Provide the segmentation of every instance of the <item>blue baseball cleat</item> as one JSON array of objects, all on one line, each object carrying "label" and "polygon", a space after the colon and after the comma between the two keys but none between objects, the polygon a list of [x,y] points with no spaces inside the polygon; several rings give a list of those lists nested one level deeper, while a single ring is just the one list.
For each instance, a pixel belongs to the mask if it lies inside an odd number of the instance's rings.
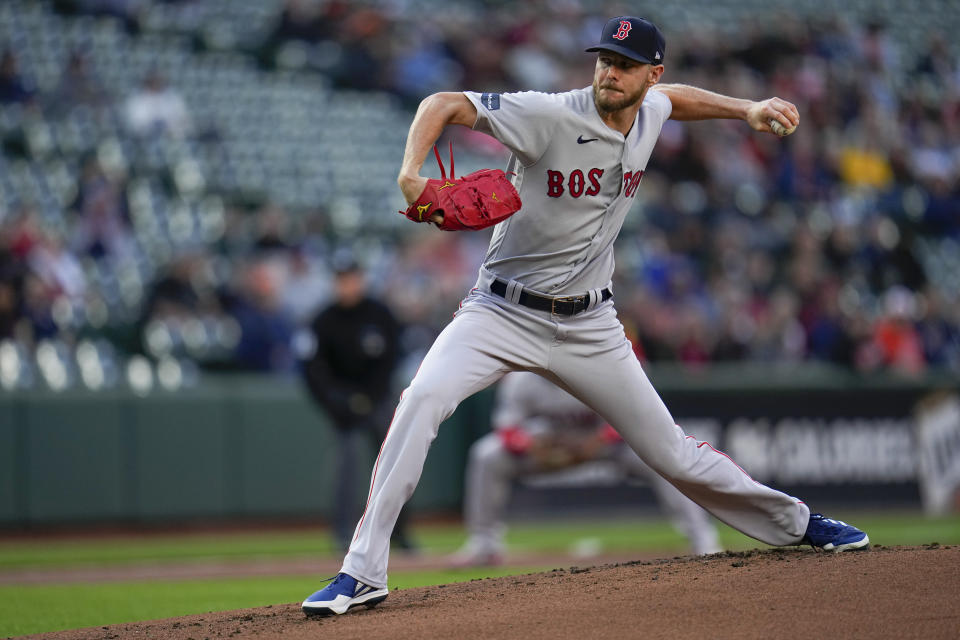
[{"label": "blue baseball cleat", "polygon": [[838,552],[850,550],[859,550],[869,548],[869,538],[866,533],[844,522],[827,518],[818,513],[811,513],[806,532],[799,544],[809,544],[816,549]]},{"label": "blue baseball cleat", "polygon": [[361,582],[346,573],[339,573],[328,586],[308,597],[302,604],[302,609],[306,615],[316,615],[343,614],[351,608],[362,604],[370,609],[385,600],[388,594],[388,588],[377,588]]}]

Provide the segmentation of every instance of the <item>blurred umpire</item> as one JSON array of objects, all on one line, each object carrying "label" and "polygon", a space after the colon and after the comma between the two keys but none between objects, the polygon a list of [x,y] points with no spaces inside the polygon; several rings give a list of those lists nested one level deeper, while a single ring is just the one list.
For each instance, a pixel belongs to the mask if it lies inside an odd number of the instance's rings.
[{"label": "blurred umpire", "polygon": [[[400,326],[388,308],[368,295],[365,274],[352,253],[339,253],[333,258],[334,302],[317,315],[310,326],[316,347],[311,357],[303,363],[304,376],[311,395],[329,417],[336,431],[337,445],[336,475],[334,481],[334,535],[341,550],[348,549],[362,506],[362,497],[356,489],[367,484],[356,475],[369,466],[361,457],[364,439],[372,442],[375,450],[379,449],[388,429],[393,401],[391,378],[398,361]],[[402,512],[391,538],[394,545],[404,550],[413,550],[405,530],[406,515]]]}]

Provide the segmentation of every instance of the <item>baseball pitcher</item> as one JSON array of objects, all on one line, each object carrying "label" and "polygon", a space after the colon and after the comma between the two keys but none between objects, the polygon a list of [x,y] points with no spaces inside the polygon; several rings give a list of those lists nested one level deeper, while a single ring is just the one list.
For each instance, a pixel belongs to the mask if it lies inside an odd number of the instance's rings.
[{"label": "baseball pitcher", "polygon": [[[747,535],[772,545],[810,544],[816,548],[837,551],[867,548],[867,534],[845,523],[815,514],[802,501],[754,481],[726,455],[678,428],[635,356],[614,308],[611,280],[614,267],[613,243],[637,193],[654,145],[666,120],[741,119],[758,132],[773,133],[772,121],[785,131],[800,124],[796,106],[777,97],[756,101],[729,97],[685,85],[660,85],[666,53],[664,38],[657,27],[643,18],[624,16],[611,19],[604,26],[599,43],[587,50],[597,54],[592,86],[561,93],[438,93],[422,101],[409,132],[397,183],[411,207],[406,216],[450,228],[482,228],[487,221],[497,221],[477,283],[425,357],[415,378],[403,393],[373,470],[367,504],[337,578],[301,603],[306,614],[339,614],[359,605],[373,606],[386,598],[390,533],[401,509],[417,485],[427,453],[441,423],[462,400],[517,369],[537,372],[578,399],[608,422],[647,465],[714,516]],[[496,138],[512,152],[505,174],[519,196],[519,209],[497,175],[473,176],[463,182],[429,183],[420,173],[425,158],[447,125],[467,126]],[[437,203],[448,188],[461,193]],[[449,214],[458,217],[455,225],[443,224]]]}]

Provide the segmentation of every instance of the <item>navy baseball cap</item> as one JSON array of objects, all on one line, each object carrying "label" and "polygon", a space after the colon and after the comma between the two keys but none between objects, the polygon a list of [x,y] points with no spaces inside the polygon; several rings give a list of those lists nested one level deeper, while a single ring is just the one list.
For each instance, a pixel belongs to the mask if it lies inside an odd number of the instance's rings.
[{"label": "navy baseball cap", "polygon": [[655,65],[662,64],[665,52],[665,40],[659,29],[651,22],[643,18],[624,16],[609,19],[603,29],[600,43],[584,51],[591,52],[605,50],[618,53],[636,61]]}]

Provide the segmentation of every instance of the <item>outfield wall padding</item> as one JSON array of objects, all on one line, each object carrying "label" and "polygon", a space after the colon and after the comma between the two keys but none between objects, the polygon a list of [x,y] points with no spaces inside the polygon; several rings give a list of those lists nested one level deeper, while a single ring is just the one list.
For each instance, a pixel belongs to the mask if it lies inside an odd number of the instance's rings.
[{"label": "outfield wall padding", "polygon": [[[337,458],[332,429],[296,379],[250,376],[206,376],[198,386],[174,392],[158,390],[143,396],[121,389],[96,392],[32,390],[0,393],[0,527],[27,527],[39,525],[275,517],[326,518],[331,510],[331,486]],[[919,502],[913,445],[913,414],[918,401],[935,393],[956,391],[956,379],[942,376],[909,381],[895,379],[737,367],[698,372],[671,367],[655,367],[650,375],[679,423],[692,434],[728,450],[761,481],[805,497],[823,495],[854,502],[888,498]],[[463,488],[463,470],[469,445],[489,428],[492,388],[466,400],[440,430],[411,503],[414,512],[459,510]],[[376,451],[370,447],[357,474],[358,492],[365,495]]]}]

